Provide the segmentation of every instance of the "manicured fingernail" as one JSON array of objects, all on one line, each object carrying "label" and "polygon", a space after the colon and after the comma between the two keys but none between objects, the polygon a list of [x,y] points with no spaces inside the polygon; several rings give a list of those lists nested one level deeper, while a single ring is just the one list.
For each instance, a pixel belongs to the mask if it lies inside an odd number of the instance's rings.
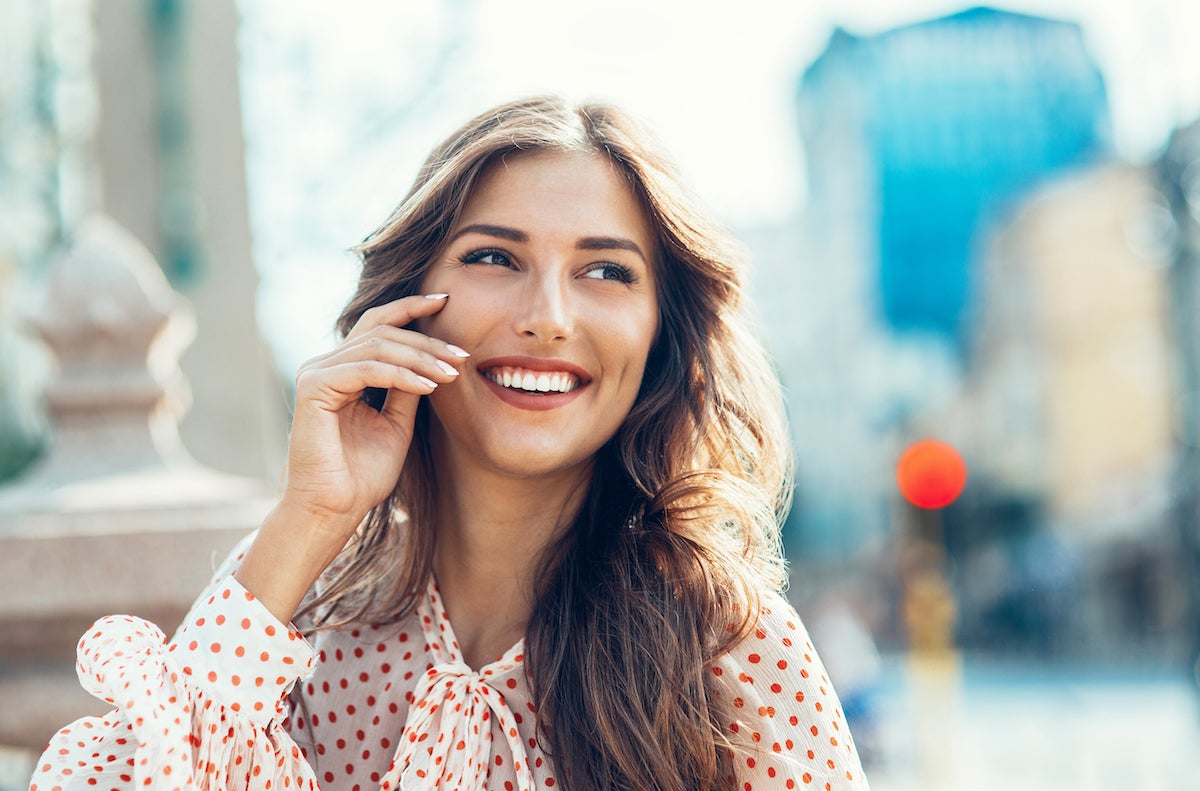
[{"label": "manicured fingernail", "polygon": [[436,360],[437,364],[440,369],[448,375],[457,376],[459,371],[448,363],[442,360]]},{"label": "manicured fingernail", "polygon": [[417,377],[419,381],[420,381],[431,388],[437,388],[438,384],[435,382],[423,376],[418,375]]},{"label": "manicured fingernail", "polygon": [[438,293],[434,294],[425,295],[425,299],[435,300],[439,300],[446,299],[449,295],[446,293]]},{"label": "manicured fingernail", "polygon": [[470,354],[464,350],[454,345],[450,344],[446,344],[446,348],[453,354],[458,357],[463,358],[470,357]]}]

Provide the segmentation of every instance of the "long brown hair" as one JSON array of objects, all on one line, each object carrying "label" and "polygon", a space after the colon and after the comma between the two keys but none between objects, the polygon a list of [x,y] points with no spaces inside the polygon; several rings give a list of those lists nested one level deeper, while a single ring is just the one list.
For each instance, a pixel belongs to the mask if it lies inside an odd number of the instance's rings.
[{"label": "long brown hair", "polygon": [[[357,248],[364,265],[356,294],[337,321],[344,336],[368,308],[415,293],[426,268],[437,258],[479,175],[496,158],[515,151],[594,151],[607,156],[641,199],[656,236],[660,327],[635,404],[617,434],[599,451],[583,506],[557,542],[545,550],[526,636],[526,665],[539,715],[540,737],[567,789],[715,789],[733,784],[733,746],[722,728],[731,721],[707,667],[751,629],[763,590],[782,588],[785,576],[778,542],[778,524],[790,502],[791,461],[777,378],[747,322],[743,297],[744,251],[701,212],[647,132],[625,113],[605,104],[570,105],[554,97],[537,97],[501,105],[468,122],[430,154],[410,191],[389,219]],[[391,621],[411,611],[432,572],[436,478],[429,446],[429,407],[422,402],[407,464],[394,492],[373,511],[308,612],[319,612],[318,628]]]}]

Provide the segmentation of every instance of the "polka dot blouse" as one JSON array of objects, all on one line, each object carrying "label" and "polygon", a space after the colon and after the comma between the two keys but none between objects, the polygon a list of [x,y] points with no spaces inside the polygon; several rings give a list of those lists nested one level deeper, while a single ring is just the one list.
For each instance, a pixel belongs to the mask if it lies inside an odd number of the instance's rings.
[{"label": "polka dot blouse", "polygon": [[[413,614],[394,625],[317,633],[310,645],[294,626],[282,624],[231,576],[241,555],[235,552],[204,591],[171,642],[151,623],[125,615],[100,619],[78,643],[78,674],[87,691],[116,707],[108,716],[79,719],[55,735],[37,765],[30,791],[66,791],[70,789],[323,789],[333,791],[460,789],[475,791],[532,791],[557,785],[553,765],[536,738],[536,712],[523,668],[523,640],[477,672],[465,664],[434,583]],[[744,747],[738,755],[738,789],[868,789],[837,697],[796,613],[781,596],[768,597],[752,634],[709,669],[724,685],[733,716],[726,735]]]}]

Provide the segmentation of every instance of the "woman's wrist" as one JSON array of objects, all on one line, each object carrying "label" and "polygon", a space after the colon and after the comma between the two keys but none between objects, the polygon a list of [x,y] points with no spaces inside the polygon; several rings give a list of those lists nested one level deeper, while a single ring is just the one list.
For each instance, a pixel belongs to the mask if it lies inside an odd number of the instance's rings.
[{"label": "woman's wrist", "polygon": [[288,503],[285,497],[266,517],[234,576],[241,585],[254,596],[282,623],[290,622],[311,586],[344,547],[358,523],[350,516],[318,512]]}]

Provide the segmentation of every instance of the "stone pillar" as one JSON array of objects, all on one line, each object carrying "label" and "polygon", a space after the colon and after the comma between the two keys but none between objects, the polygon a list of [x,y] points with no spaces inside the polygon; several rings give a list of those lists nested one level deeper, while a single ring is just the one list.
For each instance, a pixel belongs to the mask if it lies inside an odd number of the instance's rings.
[{"label": "stone pillar", "polygon": [[[95,142],[100,208],[137,237],[175,278],[174,284],[195,308],[197,337],[180,362],[196,395],[194,409],[182,420],[180,431],[184,445],[202,464],[234,474],[277,480],[286,442],[286,394],[256,326],[255,296],[259,281],[252,260],[239,86],[237,40],[238,18],[234,0],[206,0],[198,3],[145,0],[106,0],[94,4],[95,74],[100,110]],[[170,260],[180,243],[186,245],[190,263],[186,274],[173,273]]]},{"label": "stone pillar", "polygon": [[256,527],[272,504],[267,484],[214,471],[195,462],[182,447],[177,422],[186,407],[187,388],[177,362],[195,326],[189,307],[169,287],[156,261],[136,239],[108,218],[97,217],[82,225],[71,251],[48,271],[44,299],[26,318],[61,366],[44,393],[52,435],[46,454],[26,475],[0,490],[0,575],[5,591],[0,608],[0,743],[40,750],[56,729],[79,716],[103,712],[107,707],[82,692],[74,673],[74,646],[80,634],[100,615],[126,612],[153,620],[170,633],[220,561],[236,542]]}]

